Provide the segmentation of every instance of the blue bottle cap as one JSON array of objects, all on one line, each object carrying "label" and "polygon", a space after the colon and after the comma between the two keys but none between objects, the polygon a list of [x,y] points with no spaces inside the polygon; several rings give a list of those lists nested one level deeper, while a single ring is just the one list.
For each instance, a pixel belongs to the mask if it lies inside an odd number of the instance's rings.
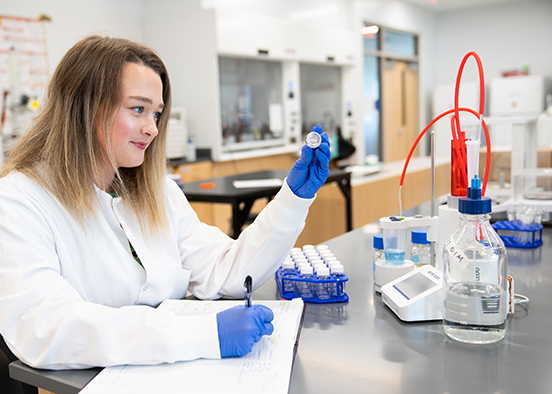
[{"label": "blue bottle cap", "polygon": [[383,234],[381,233],[374,235],[373,240],[373,247],[376,249],[384,249],[383,238]]},{"label": "blue bottle cap", "polygon": [[421,228],[416,228],[411,231],[411,241],[412,243],[423,244],[430,244],[431,242],[427,240],[427,229]]},{"label": "blue bottle cap", "polygon": [[468,187],[467,193],[467,197],[461,197],[458,202],[458,209],[460,213],[465,214],[469,214],[478,215],[490,213],[492,210],[492,203],[490,197],[481,197],[481,179],[475,174],[474,177],[471,181],[471,187]]}]

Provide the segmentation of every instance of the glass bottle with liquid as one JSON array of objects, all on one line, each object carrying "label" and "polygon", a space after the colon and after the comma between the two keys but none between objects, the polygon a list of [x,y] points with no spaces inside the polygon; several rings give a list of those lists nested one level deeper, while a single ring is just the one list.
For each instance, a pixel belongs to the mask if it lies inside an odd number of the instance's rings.
[{"label": "glass bottle with liquid", "polygon": [[417,267],[431,263],[431,242],[427,240],[427,230],[422,228],[416,228],[411,231],[411,240],[412,244],[411,253],[411,260],[414,264]]},{"label": "glass bottle with liquid", "polygon": [[380,234],[375,234],[373,238],[373,244],[374,252],[372,264],[373,275],[374,281],[375,279],[375,265],[376,261],[383,260],[385,259],[384,248],[383,237],[383,233],[378,233]]},{"label": "glass bottle with liquid", "polygon": [[459,198],[460,224],[447,240],[443,251],[445,299],[443,313],[444,331],[448,337],[461,342],[477,344],[493,343],[504,338],[506,331],[506,323],[509,299],[507,292],[507,254],[503,242],[490,224],[488,215],[491,211],[491,198],[481,196],[481,180],[475,175],[468,190],[468,196]]}]

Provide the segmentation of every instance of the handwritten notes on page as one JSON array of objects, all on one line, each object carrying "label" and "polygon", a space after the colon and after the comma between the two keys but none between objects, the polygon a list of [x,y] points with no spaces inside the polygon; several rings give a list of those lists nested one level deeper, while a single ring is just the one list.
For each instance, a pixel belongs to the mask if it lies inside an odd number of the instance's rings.
[{"label": "handwritten notes on page", "polygon": [[[262,301],[258,302],[271,308],[274,313],[274,333],[270,336],[264,336],[253,348],[252,352],[242,357],[216,360],[204,359],[149,366],[132,366],[128,365],[105,368],[80,392],[84,394],[103,394],[126,393],[132,394],[195,393],[199,394],[212,393],[272,393],[287,393],[289,385],[296,341],[299,332],[304,302],[298,298],[291,301]],[[219,312],[230,307],[243,304],[243,301],[210,301],[166,300],[158,308],[170,309],[180,315],[199,315]]]}]

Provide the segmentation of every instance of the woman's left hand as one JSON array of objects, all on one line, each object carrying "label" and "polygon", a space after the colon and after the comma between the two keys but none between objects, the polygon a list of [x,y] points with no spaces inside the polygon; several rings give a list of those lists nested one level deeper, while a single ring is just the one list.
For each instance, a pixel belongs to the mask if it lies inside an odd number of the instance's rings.
[{"label": "woman's left hand", "polygon": [[314,126],[312,131],[321,134],[322,141],[319,147],[314,149],[305,144],[301,152],[301,156],[294,164],[287,178],[288,185],[295,195],[302,198],[313,198],[318,190],[325,182],[329,174],[329,162],[331,158],[330,145],[328,135],[322,131],[321,125]]}]

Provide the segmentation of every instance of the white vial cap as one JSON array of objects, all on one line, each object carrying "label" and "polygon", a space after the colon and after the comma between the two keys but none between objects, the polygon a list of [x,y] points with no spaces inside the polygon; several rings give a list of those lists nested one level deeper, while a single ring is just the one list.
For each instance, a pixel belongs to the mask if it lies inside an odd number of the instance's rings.
[{"label": "white vial cap", "polygon": [[315,272],[317,272],[319,268],[324,267],[326,267],[326,265],[322,263],[317,263],[312,265]]},{"label": "white vial cap", "polygon": [[316,250],[317,248],[318,252],[320,252],[324,250],[329,250],[329,247],[327,245],[323,244],[320,245],[316,246]]},{"label": "white vial cap", "polygon": [[307,134],[307,135],[305,139],[306,144],[310,147],[314,149],[315,149],[321,144],[322,138],[320,134],[316,132],[312,131]]},{"label": "white vial cap", "polygon": [[308,266],[304,265],[306,266],[302,266],[300,270],[302,276],[303,275],[312,275],[313,273],[313,269],[309,264]]},{"label": "white vial cap", "polygon": [[314,245],[309,244],[305,244],[307,245],[304,245],[302,250],[304,251],[302,252],[306,252],[310,250],[314,250],[315,249]]},{"label": "white vial cap", "polygon": [[317,271],[316,270],[318,276],[328,276],[330,275],[330,271],[328,267],[324,266],[320,266]]},{"label": "white vial cap", "polygon": [[323,260],[319,258],[314,258],[316,259],[311,259],[309,260],[312,265],[318,264],[322,264],[326,265],[325,264]]},{"label": "white vial cap", "polygon": [[302,252],[301,248],[297,247],[295,247],[291,249],[291,253],[296,252]]},{"label": "white vial cap", "polygon": [[330,267],[337,265],[339,265],[342,263],[338,260],[333,260],[331,261],[327,261],[326,264]]},{"label": "white vial cap", "polygon": [[296,265],[300,272],[301,270],[301,268],[304,267],[311,267],[311,265],[307,262],[302,262]]},{"label": "white vial cap", "polygon": [[339,264],[338,264],[330,266],[330,271],[331,269],[332,274],[339,273],[344,273],[344,269],[343,265]]},{"label": "white vial cap", "polygon": [[301,263],[309,263],[308,259],[307,259],[303,257],[304,258],[299,258],[294,260],[295,264],[297,265]]},{"label": "white vial cap", "polygon": [[284,269],[294,269],[295,265],[293,261],[287,261],[287,260],[283,262],[282,267]]},{"label": "white vial cap", "polygon": [[322,256],[334,256],[334,255],[331,251],[327,250],[322,250],[318,253]]},{"label": "white vial cap", "polygon": [[335,261],[338,259],[334,256],[323,256],[323,260],[327,263],[331,261]]}]

